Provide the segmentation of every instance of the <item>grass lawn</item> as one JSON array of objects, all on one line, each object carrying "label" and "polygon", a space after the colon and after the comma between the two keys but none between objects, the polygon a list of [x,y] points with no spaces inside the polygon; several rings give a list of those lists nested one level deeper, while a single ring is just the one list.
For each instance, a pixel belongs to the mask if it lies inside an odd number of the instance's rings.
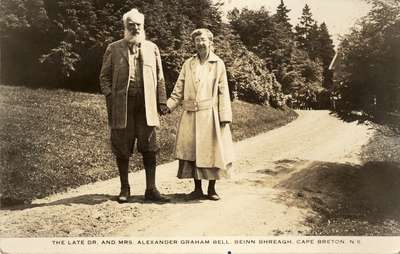
[{"label": "grass lawn", "polygon": [[[118,175],[114,160],[109,147],[109,132],[106,116],[105,100],[102,95],[74,92],[63,90],[32,89],[21,87],[0,86],[0,189],[2,205],[23,202],[28,202],[35,198],[43,197],[50,194],[95,181],[108,179]],[[234,121],[231,126],[234,140],[237,141],[286,124],[296,118],[297,114],[290,109],[279,110],[266,106],[255,105],[240,101],[234,101],[233,106]],[[158,160],[159,164],[174,160],[173,154],[176,128],[181,111],[177,111],[161,118],[161,127],[158,131],[158,140],[161,150]],[[138,170],[142,168],[141,157],[136,155],[133,159],[131,170]]]}]

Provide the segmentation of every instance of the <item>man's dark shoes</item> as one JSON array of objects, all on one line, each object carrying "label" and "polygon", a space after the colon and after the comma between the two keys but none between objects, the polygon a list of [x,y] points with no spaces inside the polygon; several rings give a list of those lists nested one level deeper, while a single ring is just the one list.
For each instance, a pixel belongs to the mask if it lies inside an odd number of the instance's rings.
[{"label": "man's dark shoes", "polygon": [[207,194],[207,198],[210,200],[216,201],[220,200],[220,199],[219,195],[215,192],[210,192]]},{"label": "man's dark shoes", "polygon": [[199,200],[204,198],[204,196],[203,192],[198,190],[196,190],[192,191],[192,192],[188,194],[188,198],[191,200]]},{"label": "man's dark shoes", "polygon": [[144,197],[146,201],[163,202],[170,202],[170,200],[169,198],[165,196],[160,194],[160,192],[156,189],[146,189]]},{"label": "man's dark shoes", "polygon": [[130,198],[130,188],[123,188],[120,193],[118,197],[118,202],[123,203],[129,202],[128,201],[129,196]]}]

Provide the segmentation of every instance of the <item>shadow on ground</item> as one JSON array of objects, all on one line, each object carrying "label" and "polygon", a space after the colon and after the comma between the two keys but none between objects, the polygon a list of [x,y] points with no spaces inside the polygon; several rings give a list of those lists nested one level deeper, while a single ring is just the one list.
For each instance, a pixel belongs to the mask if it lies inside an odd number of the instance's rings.
[{"label": "shadow on ground", "polygon": [[279,199],[291,205],[312,208],[318,215],[307,219],[312,229],[309,234],[314,235],[400,235],[400,164],[392,162],[368,162],[363,165],[358,165],[313,161],[294,161],[290,163],[279,161],[275,162],[277,167],[289,167],[286,171],[290,172],[290,168],[303,169],[295,172],[274,187],[286,190]]},{"label": "shadow on ground", "polygon": [[333,110],[330,114],[346,122],[352,122],[357,121],[358,124],[360,124],[364,123],[369,120],[371,120],[371,118],[367,115],[363,114],[362,112],[354,111],[349,111],[333,112]]},{"label": "shadow on ground", "polygon": [[345,110],[335,112],[333,111],[329,114],[333,115],[346,122],[352,122],[357,121],[358,124],[360,124],[368,122],[372,122],[376,124],[383,125],[389,128],[397,134],[400,134],[400,117],[398,113],[389,112],[385,111],[381,111],[377,110],[377,111],[372,110],[367,112],[361,111]]},{"label": "shadow on ground", "polygon": [[[29,209],[39,207],[54,206],[61,205],[65,205],[69,206],[75,204],[94,205],[98,205],[108,201],[114,201],[118,203],[117,196],[113,195],[103,194],[88,194],[69,198],[62,199],[52,202],[47,203],[31,204],[18,205],[1,208],[0,210],[7,210],[12,211]],[[143,195],[131,195],[128,200],[127,204],[135,203],[146,204],[156,204],[161,205],[171,203],[197,203],[202,201],[200,200],[191,200],[187,194],[181,193],[175,193],[177,194],[172,194],[164,195],[170,198],[171,202],[166,203],[160,202],[156,202],[148,201],[144,200]]]}]

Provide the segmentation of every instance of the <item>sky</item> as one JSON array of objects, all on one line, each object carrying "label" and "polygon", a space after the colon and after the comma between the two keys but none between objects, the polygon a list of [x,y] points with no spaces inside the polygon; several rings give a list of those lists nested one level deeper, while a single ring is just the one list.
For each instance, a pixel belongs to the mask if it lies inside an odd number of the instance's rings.
[{"label": "sky", "polygon": [[[325,21],[336,47],[339,41],[339,35],[343,35],[349,32],[351,28],[360,17],[365,16],[371,7],[363,0],[284,0],[285,5],[290,9],[289,16],[293,25],[297,24],[302,13],[302,10],[306,4],[308,4],[315,20],[320,24]],[[225,14],[230,10],[236,7],[240,9],[245,7],[256,10],[263,6],[273,14],[276,12],[276,8],[280,4],[280,0],[223,0],[224,4],[222,10]]]}]

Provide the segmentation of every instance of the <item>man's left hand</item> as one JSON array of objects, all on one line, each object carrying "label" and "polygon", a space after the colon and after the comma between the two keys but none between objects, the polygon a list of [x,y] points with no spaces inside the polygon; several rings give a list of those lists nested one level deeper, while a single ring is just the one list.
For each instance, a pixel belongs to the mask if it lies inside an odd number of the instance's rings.
[{"label": "man's left hand", "polygon": [[164,104],[160,104],[159,107],[159,111],[160,115],[165,115],[169,113],[170,113],[170,111],[168,107],[166,107],[168,106]]}]

